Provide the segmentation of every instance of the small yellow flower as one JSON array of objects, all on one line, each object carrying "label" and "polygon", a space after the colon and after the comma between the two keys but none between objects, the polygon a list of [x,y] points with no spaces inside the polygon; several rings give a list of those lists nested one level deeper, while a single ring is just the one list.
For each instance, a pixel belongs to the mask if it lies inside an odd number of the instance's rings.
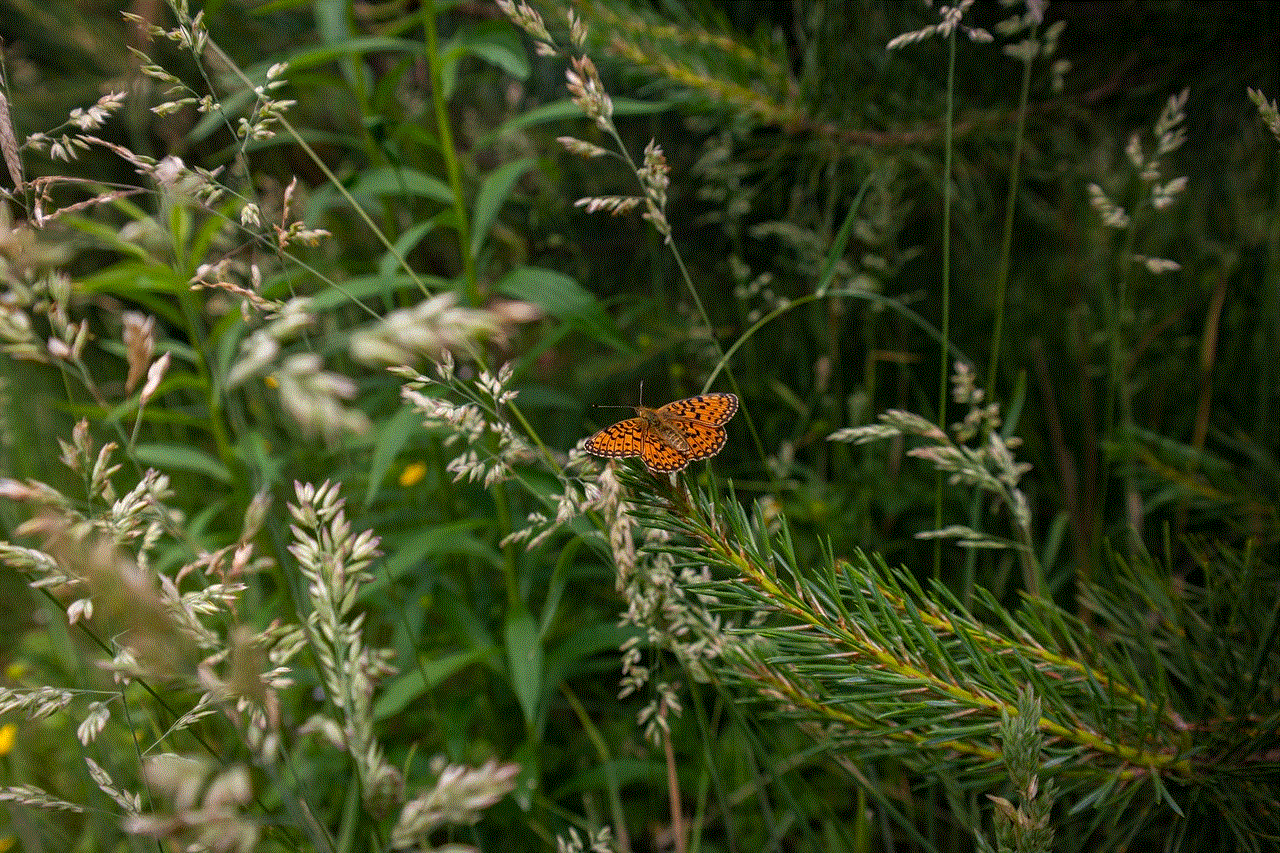
[{"label": "small yellow flower", "polygon": [[4,836],[0,838],[0,853],[6,853],[13,848],[16,843],[16,838],[13,836]]},{"label": "small yellow flower", "polygon": [[17,727],[13,722],[0,726],[0,757],[8,754],[12,749],[16,739]]},{"label": "small yellow flower", "polygon": [[420,461],[411,463],[404,468],[399,477],[399,483],[401,487],[408,488],[419,482],[424,477],[426,470],[426,464]]},{"label": "small yellow flower", "polygon": [[268,375],[264,377],[264,383],[270,388],[275,389],[279,388],[279,381],[272,375]]},{"label": "small yellow flower", "polygon": [[15,660],[6,666],[5,671],[5,677],[11,681],[19,681],[26,672],[26,662],[19,660]]}]

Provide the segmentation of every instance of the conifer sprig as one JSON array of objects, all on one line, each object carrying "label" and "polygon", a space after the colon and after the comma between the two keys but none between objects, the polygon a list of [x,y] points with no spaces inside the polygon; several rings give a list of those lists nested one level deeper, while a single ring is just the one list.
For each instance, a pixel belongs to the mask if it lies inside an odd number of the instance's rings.
[{"label": "conifer sprig", "polygon": [[[658,492],[637,493],[636,518],[675,527],[678,534],[662,547],[672,558],[673,570],[698,567],[711,579],[688,589],[689,600],[701,601],[731,636],[722,645],[726,665],[716,675],[751,691],[786,716],[796,718],[861,757],[891,756],[912,764],[946,765],[960,785],[989,785],[1003,753],[1002,721],[1019,714],[1019,698],[1030,687],[1043,705],[1035,726],[1044,742],[1045,773],[1069,781],[1071,794],[1099,807],[1148,786],[1150,796],[1173,803],[1169,788],[1207,784],[1214,770],[1194,755],[1198,739],[1166,677],[1153,673],[1151,662],[1133,655],[1124,636],[1100,650],[1087,625],[1048,602],[1029,598],[1014,612],[983,591],[976,599],[987,620],[980,620],[940,583],[923,586],[909,573],[859,553],[847,561],[828,553],[815,568],[801,565],[784,523],[772,529],[764,516],[700,490]],[[1106,627],[1127,634],[1137,624],[1130,619]],[[1251,721],[1268,726],[1260,714]]]}]

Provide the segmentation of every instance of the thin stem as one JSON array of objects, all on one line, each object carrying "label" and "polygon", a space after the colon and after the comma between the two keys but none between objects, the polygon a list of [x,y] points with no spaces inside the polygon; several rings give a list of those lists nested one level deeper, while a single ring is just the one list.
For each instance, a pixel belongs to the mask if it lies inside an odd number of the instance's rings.
[{"label": "thin stem", "polygon": [[667,773],[668,794],[672,827],[672,837],[676,853],[685,853],[687,847],[685,822],[682,813],[677,767],[669,729],[663,732],[663,742]]},{"label": "thin stem", "polygon": [[1123,484],[1121,498],[1127,498],[1129,491],[1129,477],[1128,452],[1121,447],[1121,440],[1117,432],[1117,404],[1123,433],[1127,436],[1131,433],[1131,411],[1126,385],[1122,338],[1128,316],[1128,272],[1133,252],[1139,211],[1131,204],[1132,213],[1118,261],[1119,265],[1117,284],[1114,302],[1106,288],[1101,288],[1108,338],[1108,361],[1107,392],[1104,406],[1103,437],[1103,463],[1099,476],[1099,499],[1095,510],[1099,516],[1095,519],[1093,548],[1094,558],[1091,565],[1097,565],[1101,556],[1102,540],[1111,478],[1116,475],[1114,468],[1118,460],[1124,466],[1119,476]]},{"label": "thin stem", "polygon": [[471,252],[468,218],[463,202],[461,174],[442,85],[442,74],[435,23],[436,15],[434,0],[428,8],[428,24],[424,27],[427,39],[427,54],[432,103],[440,142],[439,149],[442,155],[453,198],[453,207],[456,220],[455,224],[463,270],[466,300],[471,305],[479,304],[479,294],[474,259]]},{"label": "thin stem", "polygon": [[[1028,56],[1024,65],[1006,204],[1006,211],[996,284],[995,307],[986,385],[987,399],[994,399],[1002,337],[1003,317],[1010,266],[1013,221],[1016,201],[1021,157],[1026,123],[1032,62],[1033,58]],[[1039,25],[1032,27],[1029,39],[1035,41]]]},{"label": "thin stem", "polygon": [[[950,278],[951,182],[954,106],[956,38],[956,28],[952,28],[948,40],[948,65],[946,95],[946,115],[944,125],[943,216],[942,251],[942,280],[940,376],[938,408],[938,427],[945,431],[947,424],[947,405],[950,355],[949,350]],[[937,472],[935,488],[935,528],[942,528],[943,479],[942,472]],[[934,541],[934,578],[940,578],[942,546],[940,541]]]}]

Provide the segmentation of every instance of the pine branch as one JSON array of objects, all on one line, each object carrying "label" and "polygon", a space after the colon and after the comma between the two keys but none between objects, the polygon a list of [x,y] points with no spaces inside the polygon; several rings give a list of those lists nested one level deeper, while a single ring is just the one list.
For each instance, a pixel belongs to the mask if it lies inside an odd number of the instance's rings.
[{"label": "pine branch", "polygon": [[[968,789],[988,786],[997,780],[1010,718],[1019,716],[1019,698],[1030,688],[1043,706],[1033,728],[1043,742],[1042,776],[1057,778],[1061,796],[1112,821],[1130,820],[1128,830],[1186,814],[1189,804],[1238,803],[1229,829],[1236,838],[1279,830],[1275,789],[1280,740],[1275,711],[1225,715],[1202,698],[1188,705],[1186,685],[1192,678],[1214,685],[1213,661],[1187,644],[1188,638],[1212,649],[1202,615],[1198,631],[1152,630],[1151,617],[1167,614],[1192,623],[1193,606],[1175,602],[1171,585],[1154,583],[1154,566],[1121,574],[1128,586],[1093,601],[1101,634],[1050,602],[1027,598],[1019,610],[1009,611],[987,592],[976,599],[991,618],[982,622],[940,583],[923,586],[908,572],[859,553],[847,561],[827,552],[817,566],[801,565],[785,522],[700,490],[693,490],[622,476],[636,494],[635,519],[679,534],[661,547],[677,569],[708,570],[712,579],[685,589],[720,624],[733,626],[716,675],[863,759],[885,756]],[[1236,672],[1258,672],[1251,696],[1274,695],[1275,643],[1259,637],[1260,646],[1218,645]],[[1275,619],[1255,618],[1252,625],[1275,625]]]}]

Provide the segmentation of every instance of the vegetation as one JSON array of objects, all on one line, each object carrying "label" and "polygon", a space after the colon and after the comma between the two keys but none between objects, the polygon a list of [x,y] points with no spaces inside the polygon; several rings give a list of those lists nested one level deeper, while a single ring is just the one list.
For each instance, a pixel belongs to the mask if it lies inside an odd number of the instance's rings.
[{"label": "vegetation", "polygon": [[[1280,22],[1270,4],[1125,4],[1104,20],[1084,4],[592,2],[167,4],[1,4],[0,148],[7,176],[0,243],[0,586],[6,643],[0,653],[0,850],[788,850],[1274,850],[1280,840],[1280,361]],[[628,405],[655,405],[713,390],[738,397],[724,451],[670,476],[586,453],[582,443]]]}]

